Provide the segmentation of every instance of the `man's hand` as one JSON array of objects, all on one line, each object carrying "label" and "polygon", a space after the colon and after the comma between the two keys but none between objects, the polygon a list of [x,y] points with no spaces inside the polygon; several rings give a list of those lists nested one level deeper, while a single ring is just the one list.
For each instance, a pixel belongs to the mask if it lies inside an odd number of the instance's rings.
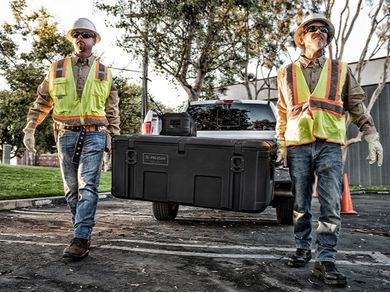
[{"label": "man's hand", "polygon": [[369,160],[369,164],[373,164],[373,163],[377,162],[379,167],[382,165],[383,161],[383,149],[381,144],[379,140],[379,136],[378,132],[373,134],[369,134],[364,136],[364,139],[367,141],[368,145],[368,151],[369,153],[367,159]]},{"label": "man's hand", "polygon": [[24,134],[25,133],[24,137],[23,142],[27,150],[28,150],[35,153],[36,152],[35,147],[35,136],[34,138],[35,133],[35,129],[28,128],[23,130]]},{"label": "man's hand", "polygon": [[282,165],[285,167],[287,167],[287,148],[285,144],[285,142],[278,142],[277,157],[276,162],[278,165]]}]

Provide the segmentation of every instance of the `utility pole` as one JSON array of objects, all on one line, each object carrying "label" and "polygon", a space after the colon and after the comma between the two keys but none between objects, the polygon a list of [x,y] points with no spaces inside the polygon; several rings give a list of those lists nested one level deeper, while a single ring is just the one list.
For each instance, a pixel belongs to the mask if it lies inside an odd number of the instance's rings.
[{"label": "utility pole", "polygon": [[149,60],[148,53],[148,21],[149,20],[145,19],[145,36],[144,45],[143,66],[142,86],[141,107],[141,116],[142,122],[144,119],[148,111],[148,98],[147,94],[148,72],[148,64]]},{"label": "utility pole", "polygon": [[148,54],[147,45],[145,45],[143,60],[143,67],[142,86],[142,96],[141,101],[142,99],[141,106],[141,116],[143,122],[148,110],[148,100],[147,93],[148,73]]}]

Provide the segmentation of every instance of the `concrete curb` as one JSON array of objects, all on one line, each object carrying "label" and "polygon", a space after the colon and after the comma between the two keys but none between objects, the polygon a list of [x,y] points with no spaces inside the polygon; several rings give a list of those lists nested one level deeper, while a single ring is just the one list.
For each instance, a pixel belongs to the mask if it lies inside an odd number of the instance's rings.
[{"label": "concrete curb", "polygon": [[[33,198],[29,199],[7,200],[0,200],[0,210],[10,210],[15,209],[35,207],[39,207],[49,205],[53,205],[66,204],[65,197],[61,196],[51,197]],[[351,193],[351,195],[374,194],[389,195],[390,192],[386,191],[356,191]],[[99,193],[99,200],[108,200],[114,198],[109,191],[105,193]]]},{"label": "concrete curb", "polygon": [[355,192],[350,192],[352,196],[353,195],[370,194],[376,194],[385,195],[389,195],[390,193],[389,191],[353,191]]},{"label": "concrete curb", "polygon": [[[58,196],[56,197],[52,197],[32,198],[28,199],[6,200],[0,200],[0,211],[3,210],[7,210],[24,208],[35,207],[39,207],[49,205],[53,205],[66,204],[66,201],[64,196]],[[99,193],[99,200],[107,200],[111,198],[112,198],[112,196],[110,192],[106,192],[108,193]]]}]

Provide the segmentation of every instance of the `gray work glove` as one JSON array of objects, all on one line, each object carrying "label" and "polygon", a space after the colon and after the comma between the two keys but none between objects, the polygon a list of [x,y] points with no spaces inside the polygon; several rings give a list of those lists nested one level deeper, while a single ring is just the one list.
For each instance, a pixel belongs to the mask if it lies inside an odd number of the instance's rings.
[{"label": "gray work glove", "polygon": [[364,139],[367,141],[368,145],[368,153],[369,151],[367,158],[369,160],[369,164],[373,164],[373,163],[377,162],[379,168],[382,164],[383,162],[383,149],[381,144],[379,140],[379,134],[377,133],[372,133],[374,134],[369,134],[364,136]]},{"label": "gray work glove", "polygon": [[285,167],[287,167],[287,147],[284,141],[278,141],[277,157],[276,161],[277,165],[282,165]]},{"label": "gray work glove", "polygon": [[30,128],[26,128],[22,131],[25,133],[24,137],[23,142],[27,150],[28,150],[35,153],[36,152],[35,145],[35,136],[34,138],[35,133],[35,129]]}]

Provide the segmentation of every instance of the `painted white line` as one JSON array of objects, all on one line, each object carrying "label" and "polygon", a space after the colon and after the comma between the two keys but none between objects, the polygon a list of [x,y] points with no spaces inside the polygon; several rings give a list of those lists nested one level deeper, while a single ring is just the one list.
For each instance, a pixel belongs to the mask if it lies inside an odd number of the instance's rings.
[{"label": "painted white line", "polygon": [[[34,215],[58,215],[59,213],[47,212],[42,211],[26,210],[10,210],[10,212],[15,213],[21,214]],[[61,213],[61,214],[65,214],[63,213]]]},{"label": "painted white line", "polygon": [[[170,243],[151,241],[142,240],[120,239],[113,239],[109,242],[119,242],[154,245],[160,246],[183,247],[199,248],[218,249],[233,249],[237,250],[258,251],[256,250],[271,251],[292,252],[296,250],[295,248],[280,247],[260,246],[253,246],[231,245],[200,244],[194,243],[195,244],[181,243]],[[364,255],[369,257],[373,259],[379,263],[382,263],[386,265],[390,265],[390,258],[380,252],[364,251],[353,251],[339,250],[338,253],[348,255]]]},{"label": "painted white line", "polygon": [[48,246],[65,246],[69,244],[57,243],[40,242],[32,241],[14,240],[6,240],[0,239],[0,243],[1,242],[8,244],[27,244],[31,245]]},{"label": "painted white line", "polygon": [[[137,252],[151,254],[161,254],[166,255],[185,256],[197,257],[216,258],[239,259],[251,259],[274,260],[286,260],[286,257],[276,256],[268,254],[235,254],[213,253],[194,252],[180,251],[175,251],[155,249],[134,248],[110,245],[102,245],[97,248],[120,250],[132,252]],[[382,264],[356,261],[352,262],[348,261],[340,261],[342,260],[336,262],[339,264],[358,266],[376,266],[380,265],[385,266],[390,266],[390,264]],[[313,260],[310,262],[314,262]]]},{"label": "painted white line", "polygon": [[[159,249],[155,249],[132,247],[126,247],[107,244],[105,245],[98,245],[94,248],[101,249],[110,249],[134,252],[155,254],[198,257],[217,258],[249,259],[277,260],[288,259],[285,257],[272,255],[272,250],[285,251],[291,251],[292,249],[261,247],[261,250],[266,250],[268,254],[252,254],[230,253],[213,253],[205,252],[183,251],[179,251]],[[137,240],[130,240],[122,239],[121,242],[126,242],[146,244],[155,244],[169,246],[207,248],[230,249],[240,247],[239,249],[255,250],[259,250],[259,247],[249,247],[233,245],[224,246],[218,245],[209,246],[207,245],[199,245],[180,243],[167,243]],[[376,256],[373,258],[376,262],[347,261],[343,260],[338,260],[337,263],[346,265],[361,266],[390,266],[389,258],[379,252],[375,252]],[[45,246],[63,246],[68,245],[63,243],[53,243],[32,241],[0,239],[0,242],[8,244],[21,244]],[[346,251],[345,254],[357,254],[361,255],[368,253],[357,251]],[[111,241],[119,242],[119,240],[106,240]]]}]

